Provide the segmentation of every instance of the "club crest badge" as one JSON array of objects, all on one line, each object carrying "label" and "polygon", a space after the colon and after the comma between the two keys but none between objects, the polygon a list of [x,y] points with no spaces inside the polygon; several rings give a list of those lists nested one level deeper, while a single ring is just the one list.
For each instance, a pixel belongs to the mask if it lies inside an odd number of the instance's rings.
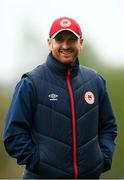
[{"label": "club crest badge", "polygon": [[95,102],[95,98],[94,94],[90,91],[87,91],[84,96],[85,100],[88,104],[93,104]]},{"label": "club crest badge", "polygon": [[63,27],[69,27],[71,25],[71,21],[67,19],[63,19],[62,21],[61,19],[60,26]]}]

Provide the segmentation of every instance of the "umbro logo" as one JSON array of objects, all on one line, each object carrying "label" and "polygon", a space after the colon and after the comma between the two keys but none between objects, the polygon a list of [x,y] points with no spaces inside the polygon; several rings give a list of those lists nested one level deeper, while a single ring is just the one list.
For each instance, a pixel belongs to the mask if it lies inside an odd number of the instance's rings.
[{"label": "umbro logo", "polygon": [[58,101],[58,96],[59,95],[52,93],[48,95],[50,101]]}]

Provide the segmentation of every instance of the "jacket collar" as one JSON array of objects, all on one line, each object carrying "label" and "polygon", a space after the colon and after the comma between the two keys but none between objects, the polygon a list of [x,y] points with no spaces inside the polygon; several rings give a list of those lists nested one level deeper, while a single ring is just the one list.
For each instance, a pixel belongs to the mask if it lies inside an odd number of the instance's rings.
[{"label": "jacket collar", "polygon": [[78,57],[74,63],[70,65],[61,63],[53,57],[52,53],[49,53],[48,57],[47,58],[46,63],[48,67],[48,69],[49,67],[52,72],[53,70],[53,72],[58,74],[59,75],[66,75],[67,72],[70,67],[72,70],[72,75],[76,75],[78,71],[79,67],[79,61]]}]

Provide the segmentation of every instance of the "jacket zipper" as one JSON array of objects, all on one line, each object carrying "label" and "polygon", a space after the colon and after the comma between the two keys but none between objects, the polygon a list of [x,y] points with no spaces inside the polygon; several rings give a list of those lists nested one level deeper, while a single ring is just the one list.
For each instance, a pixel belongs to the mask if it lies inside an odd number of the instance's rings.
[{"label": "jacket zipper", "polygon": [[77,179],[78,177],[78,173],[77,158],[77,145],[76,134],[77,136],[76,129],[76,122],[75,109],[74,98],[72,89],[70,81],[71,71],[73,69],[69,68],[66,75],[66,80],[68,88],[69,95],[70,99],[71,108],[72,118],[72,131],[73,147],[73,159],[74,175],[74,179]]}]

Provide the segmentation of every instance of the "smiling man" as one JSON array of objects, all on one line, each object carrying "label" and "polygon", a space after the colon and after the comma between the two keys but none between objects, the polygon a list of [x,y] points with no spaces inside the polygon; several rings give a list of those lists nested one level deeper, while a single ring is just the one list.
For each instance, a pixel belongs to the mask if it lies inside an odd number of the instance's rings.
[{"label": "smiling man", "polygon": [[73,63],[76,59],[80,52],[82,46],[82,42],[83,42],[82,38],[78,38],[76,35],[69,31],[65,30],[66,31],[59,32],[59,34],[58,34],[53,38],[49,38],[48,41],[49,48],[52,52],[53,55],[56,59],[57,60],[62,63],[69,64]]},{"label": "smiling man", "polygon": [[115,147],[115,143],[114,141],[117,134],[117,127],[116,122],[106,88],[104,79],[95,71],[89,68],[80,65],[78,56],[81,50],[83,42],[82,32],[80,26],[74,19],[66,17],[61,17],[53,22],[49,32],[48,45],[50,52],[44,64],[40,65],[33,70],[23,75],[21,80],[17,84],[9,110],[7,115],[4,133],[4,142],[6,150],[12,157],[17,158],[17,163],[20,165],[26,165],[26,168],[24,172],[23,179],[99,179],[101,174],[111,168],[113,154]]}]

